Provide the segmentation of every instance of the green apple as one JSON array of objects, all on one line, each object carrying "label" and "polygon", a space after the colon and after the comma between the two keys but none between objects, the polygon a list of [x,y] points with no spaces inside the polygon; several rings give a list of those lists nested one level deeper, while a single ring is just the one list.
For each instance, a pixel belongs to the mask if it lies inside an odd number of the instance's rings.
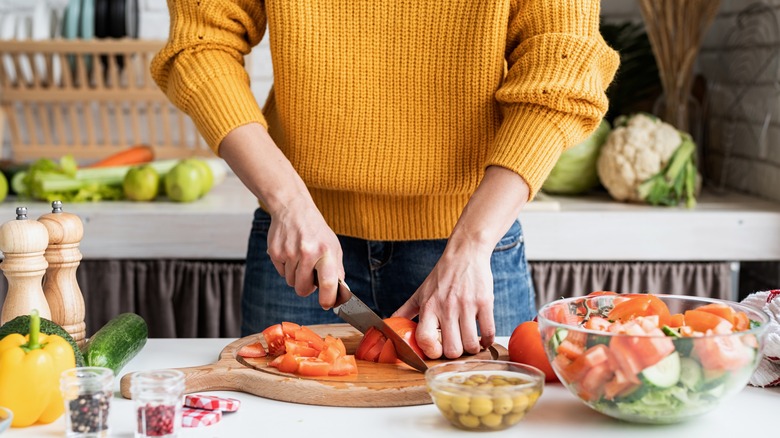
[{"label": "green apple", "polygon": [[214,180],[214,176],[210,167],[207,162],[199,158],[189,158],[182,161],[194,165],[198,167],[201,173],[202,192],[200,196],[203,196],[209,192],[213,186]]},{"label": "green apple", "polygon": [[0,202],[2,202],[6,197],[7,196],[9,187],[7,178],[6,177],[1,171],[0,174]]},{"label": "green apple", "polygon": [[168,198],[177,202],[191,202],[200,198],[203,192],[203,181],[202,171],[198,166],[183,160],[175,165],[165,176],[165,188]]},{"label": "green apple", "polygon": [[159,191],[160,177],[157,171],[151,165],[143,165],[130,168],[126,174],[123,181],[123,191],[126,198],[135,201],[150,201],[156,198]]}]

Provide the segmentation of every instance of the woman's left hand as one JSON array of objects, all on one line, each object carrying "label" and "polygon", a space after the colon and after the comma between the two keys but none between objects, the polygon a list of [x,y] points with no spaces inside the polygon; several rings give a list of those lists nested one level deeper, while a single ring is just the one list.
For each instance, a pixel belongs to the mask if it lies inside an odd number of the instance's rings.
[{"label": "woman's left hand", "polygon": [[[439,358],[443,354],[448,358],[459,358],[463,353],[476,354],[482,348],[492,344],[495,336],[495,326],[493,312],[493,279],[490,264],[490,259],[493,248],[478,248],[476,244],[468,243],[463,247],[453,247],[449,245],[431,273],[410,299],[392,315],[412,318],[419,315],[419,321],[416,333],[416,341],[428,358]],[[441,328],[441,339],[437,330]]]}]

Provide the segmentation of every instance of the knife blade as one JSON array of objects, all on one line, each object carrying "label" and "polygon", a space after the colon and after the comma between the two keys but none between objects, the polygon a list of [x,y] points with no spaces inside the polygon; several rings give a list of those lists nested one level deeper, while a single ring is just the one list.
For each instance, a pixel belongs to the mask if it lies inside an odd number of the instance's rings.
[{"label": "knife blade", "polygon": [[[339,280],[339,301],[343,303],[333,308],[334,313],[364,334],[368,331],[370,327],[374,327],[384,334],[387,339],[393,342],[396,352],[398,358],[405,363],[418,371],[423,372],[429,368],[421,357],[391,328],[372,310],[355,295],[343,280]],[[346,297],[347,293],[351,298],[344,302],[342,296]]]}]

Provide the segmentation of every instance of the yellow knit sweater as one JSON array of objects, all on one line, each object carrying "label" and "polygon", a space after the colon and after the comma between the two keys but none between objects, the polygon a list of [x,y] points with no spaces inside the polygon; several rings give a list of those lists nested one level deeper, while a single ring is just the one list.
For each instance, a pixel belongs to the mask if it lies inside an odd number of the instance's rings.
[{"label": "yellow knit sweater", "polygon": [[[447,238],[488,165],[498,165],[519,173],[535,194],[564,149],[582,141],[599,123],[609,105],[604,93],[618,66],[618,55],[603,42],[598,29],[600,0],[168,0],[172,22],[169,42],[153,61],[153,77],[176,105],[189,114],[216,154],[222,138],[234,128],[252,122],[261,122],[304,180],[323,215],[336,233],[376,240]],[[274,88],[261,112],[251,91],[242,59],[262,38],[267,26],[273,63]]]}]

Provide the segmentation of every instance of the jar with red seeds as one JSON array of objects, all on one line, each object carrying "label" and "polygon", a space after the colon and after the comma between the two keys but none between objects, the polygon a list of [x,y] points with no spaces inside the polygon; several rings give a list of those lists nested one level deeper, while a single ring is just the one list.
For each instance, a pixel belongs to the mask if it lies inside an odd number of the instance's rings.
[{"label": "jar with red seeds", "polygon": [[158,437],[169,438],[177,437],[181,425],[182,405],[182,397],[184,389],[184,375],[181,371],[173,370],[155,370],[134,373],[131,378],[131,392],[132,398],[135,402],[136,419],[137,423],[135,433],[136,438]]}]

